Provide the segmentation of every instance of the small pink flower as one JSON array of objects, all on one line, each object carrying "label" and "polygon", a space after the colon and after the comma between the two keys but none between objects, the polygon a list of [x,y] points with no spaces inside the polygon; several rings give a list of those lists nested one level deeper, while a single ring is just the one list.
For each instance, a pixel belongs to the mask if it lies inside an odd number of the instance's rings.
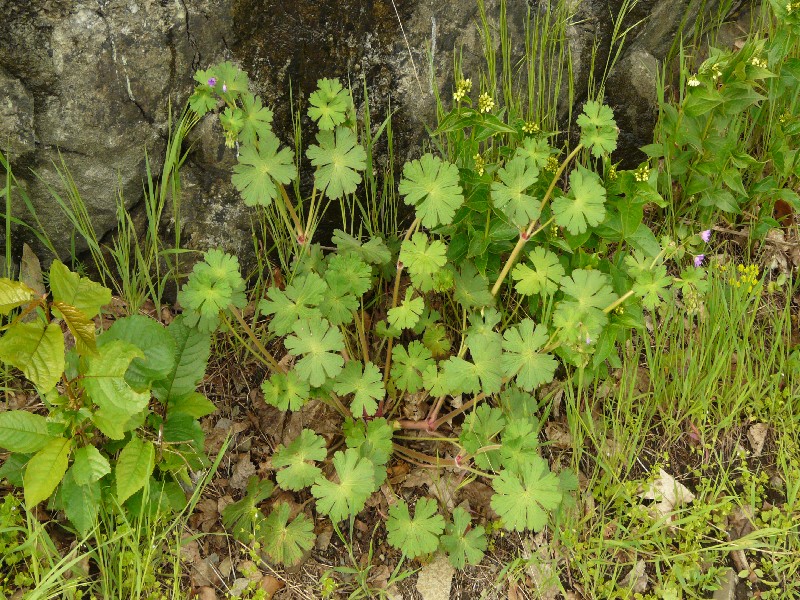
[{"label": "small pink flower", "polygon": [[214,88],[217,82],[217,81],[215,77],[210,77],[207,82],[208,86]]},{"label": "small pink flower", "polygon": [[705,230],[700,233],[700,236],[703,241],[707,243],[710,239],[711,235],[711,230],[709,229],[710,230]]},{"label": "small pink flower", "polygon": [[224,84],[223,83],[222,88],[223,93],[226,93],[227,91],[227,86],[228,85]]},{"label": "small pink flower", "polygon": [[695,267],[699,267],[701,266],[703,262],[705,257],[704,254],[700,254],[694,257],[694,265]]}]

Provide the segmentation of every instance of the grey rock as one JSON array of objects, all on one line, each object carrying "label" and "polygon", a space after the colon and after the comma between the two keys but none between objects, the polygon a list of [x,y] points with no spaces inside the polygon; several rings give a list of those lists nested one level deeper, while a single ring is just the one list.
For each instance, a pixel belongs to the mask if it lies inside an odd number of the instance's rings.
[{"label": "grey rock", "polygon": [[736,588],[738,579],[737,574],[732,568],[727,569],[727,570],[722,578],[722,586],[713,593],[713,600],[735,600],[736,596]]}]

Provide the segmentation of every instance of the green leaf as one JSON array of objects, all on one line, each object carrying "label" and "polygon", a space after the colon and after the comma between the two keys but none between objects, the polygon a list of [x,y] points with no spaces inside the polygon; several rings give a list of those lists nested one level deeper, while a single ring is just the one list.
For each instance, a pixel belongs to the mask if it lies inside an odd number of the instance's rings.
[{"label": "green leaf", "polygon": [[283,411],[291,410],[296,411],[301,409],[309,399],[311,394],[308,382],[300,378],[298,374],[294,371],[290,371],[286,374],[280,373],[275,373],[267,380],[263,382],[261,388],[264,395],[265,402]]},{"label": "green leaf", "polygon": [[409,286],[406,290],[405,298],[400,306],[389,309],[387,317],[389,323],[393,328],[400,329],[409,329],[415,326],[425,308],[423,297],[418,297],[414,298],[414,289]]},{"label": "green leaf", "polygon": [[388,541],[391,546],[399,550],[407,557],[411,559],[436,551],[439,541],[439,537],[444,530],[445,526],[444,518],[437,513],[438,507],[436,501],[430,498],[420,498],[415,505],[415,513],[413,518],[410,516],[408,506],[402,499],[389,508],[389,518],[386,524]]},{"label": "green leaf", "polygon": [[29,302],[35,297],[35,293],[28,286],[21,282],[14,281],[7,278],[0,278],[0,315],[6,315],[14,309]]},{"label": "green leaf", "polygon": [[62,376],[65,366],[64,350],[65,350],[63,334],[59,326],[55,323],[32,322],[34,323],[16,323],[0,340],[0,360],[20,369],[30,381],[35,384],[41,393],[46,393],[53,389]]},{"label": "green leaf", "polygon": [[566,228],[571,234],[576,235],[587,231],[587,226],[593,227],[599,225],[605,217],[605,209],[606,191],[599,177],[593,172],[579,165],[570,174],[570,191],[568,196],[561,196],[553,200],[552,208],[556,223]]},{"label": "green leaf", "polygon": [[381,372],[373,363],[367,362],[362,371],[362,362],[352,360],[347,362],[343,370],[337,377],[333,387],[336,393],[342,395],[354,394],[350,408],[352,414],[358,417],[364,414],[368,416],[374,416],[378,408],[377,402],[386,397]]},{"label": "green leaf", "polygon": [[315,536],[313,532],[313,524],[302,512],[289,524],[290,506],[284,502],[273,509],[268,518],[258,525],[257,539],[264,539],[264,549],[272,560],[289,567],[299,563],[305,554],[314,546]]},{"label": "green leaf", "polygon": [[368,264],[379,265],[387,263],[391,258],[391,254],[384,242],[380,237],[373,237],[363,244],[357,239],[339,229],[335,229],[333,233],[332,242],[336,245],[340,255],[346,255],[349,251],[357,255]]},{"label": "green leaf", "polygon": [[529,167],[541,170],[546,164],[550,156],[557,152],[549,146],[546,138],[542,138],[526,137],[522,146],[516,149],[514,157],[520,157],[524,159]]},{"label": "green leaf", "polygon": [[233,167],[232,183],[241,194],[246,206],[269,206],[277,197],[279,193],[277,184],[287,185],[297,176],[293,150],[285,147],[279,151],[280,140],[269,130],[260,140],[258,146],[252,145],[245,145],[241,147],[238,159],[238,164]]},{"label": "green leaf", "polygon": [[533,220],[538,219],[540,212],[540,202],[525,192],[536,183],[539,173],[538,168],[527,163],[523,157],[515,157],[503,168],[499,169],[497,173],[501,181],[492,183],[491,189],[494,205],[502,211],[515,226],[525,227]]},{"label": "green leaf", "polygon": [[178,295],[178,299],[184,309],[183,317],[188,325],[206,332],[214,332],[220,325],[220,313],[228,313],[230,306],[241,309],[246,305],[245,284],[240,272],[239,259],[218,249],[212,249],[205,252],[203,260],[195,264],[187,282]]},{"label": "green leaf", "polygon": [[168,401],[168,412],[173,413],[175,412],[188,415],[195,419],[198,419],[216,412],[216,406],[207,398],[202,394],[198,392],[193,392]]},{"label": "green leaf", "polygon": [[187,327],[182,316],[173,320],[167,328],[167,331],[175,341],[174,365],[166,377],[153,383],[152,394],[163,403],[172,402],[195,391],[205,373],[206,365],[210,355],[210,335],[195,328]]},{"label": "green leaf", "polygon": [[610,276],[593,269],[575,269],[570,276],[561,279],[561,290],[565,295],[574,299],[581,308],[590,308],[604,309],[618,299],[618,295],[613,290]]},{"label": "green leaf", "polygon": [[255,516],[260,514],[256,506],[268,498],[273,492],[275,488],[274,484],[267,479],[261,480],[256,475],[249,477],[246,493],[244,498],[225,507],[221,513],[223,524],[227,530],[232,532],[235,537],[241,541],[246,542],[251,541],[248,537],[241,535],[244,528],[252,531],[251,525]]},{"label": "green leaf", "polygon": [[454,280],[454,299],[465,308],[481,308],[494,304],[494,298],[489,289],[488,279],[477,271],[476,267],[471,262],[466,262],[462,264],[461,271],[456,273]]},{"label": "green leaf", "polygon": [[101,491],[100,484],[95,481],[83,484],[77,483],[74,478],[74,469],[70,469],[65,475],[60,493],[61,499],[64,505],[64,513],[81,536],[86,536],[96,523],[101,499]]},{"label": "green leaf", "polygon": [[372,269],[355,252],[347,252],[343,253],[331,253],[328,258],[328,267],[325,273],[325,281],[330,285],[339,285],[351,292],[357,299],[363,296],[371,287]]},{"label": "green leaf", "polygon": [[320,131],[316,136],[318,145],[311,145],[306,153],[313,166],[317,167],[315,174],[315,185],[318,190],[324,190],[326,195],[330,199],[338,199],[347,194],[351,194],[356,191],[358,185],[361,181],[361,175],[356,171],[363,171],[366,166],[366,153],[363,147],[359,144],[355,133],[347,127],[338,127],[333,131]]},{"label": "green leaf", "polygon": [[462,445],[467,452],[474,455],[475,463],[483,469],[499,470],[500,464],[500,448],[486,451],[479,451],[485,447],[498,444],[499,440],[496,439],[506,424],[506,420],[500,409],[492,407],[484,403],[471,412],[465,420],[463,428],[459,438]]},{"label": "green leaf", "polygon": [[101,345],[114,340],[122,340],[139,348],[144,354],[144,358],[137,358],[133,360],[126,374],[126,379],[131,386],[138,391],[146,391],[153,382],[168,377],[175,367],[177,344],[175,339],[164,326],[152,319],[143,315],[131,315],[115,321],[112,325],[100,338]]},{"label": "green leaf", "polygon": [[393,347],[392,356],[391,375],[395,385],[399,390],[411,393],[419,391],[422,385],[422,373],[429,365],[434,364],[431,352],[420,342],[415,340],[409,343],[407,348],[401,345]]},{"label": "green leaf", "polygon": [[10,452],[27,454],[36,452],[40,450],[53,440],[53,436],[48,433],[47,420],[43,416],[20,410],[13,410],[0,413],[0,447]]},{"label": "green leaf", "polygon": [[441,538],[442,547],[447,553],[451,564],[457,569],[463,569],[467,563],[475,565],[480,563],[487,548],[487,541],[483,527],[472,528],[469,513],[461,507],[457,507],[452,514],[452,523],[448,523],[445,529],[446,533]]},{"label": "green leaf", "polygon": [[548,342],[548,334],[547,327],[542,324],[535,325],[532,319],[526,318],[514,327],[505,329],[503,343],[503,354],[501,358],[501,362],[505,376],[510,377],[516,377],[516,383],[523,390],[532,391],[539,386],[551,382],[558,364],[551,354],[543,353],[537,351]]},{"label": "green leaf", "polygon": [[243,120],[241,128],[239,132],[239,140],[245,145],[253,145],[257,141],[265,138],[272,132],[271,125],[273,118],[273,112],[268,107],[264,107],[260,98],[248,92],[244,92],[240,97],[242,104]]},{"label": "green leaf", "polygon": [[595,101],[587,101],[584,106],[582,114],[578,116],[577,123],[581,128],[581,144],[590,148],[593,156],[598,157],[609,154],[615,150],[617,146],[618,129],[613,117],[613,112],[610,108]]},{"label": "green leaf", "polygon": [[547,523],[548,513],[557,509],[561,502],[562,496],[558,477],[550,472],[546,461],[538,456],[531,463],[527,465],[521,475],[505,469],[493,481],[493,487],[496,493],[491,497],[491,506],[501,518],[506,529],[520,531],[527,529],[537,532],[541,531]]},{"label": "green leaf", "polygon": [[690,117],[696,117],[701,116],[709,112],[724,102],[719,91],[714,88],[704,86],[695,88],[688,93],[683,106],[685,114]]},{"label": "green leaf", "polygon": [[404,165],[403,174],[399,187],[400,194],[404,196],[405,204],[416,206],[416,214],[425,227],[431,228],[452,223],[455,212],[462,205],[464,200],[459,182],[459,173],[456,165],[445,162],[429,153]]},{"label": "green leaf", "polygon": [[328,378],[336,377],[343,368],[344,360],[339,353],[344,349],[344,338],[338,329],[331,327],[327,320],[321,319],[314,321],[298,321],[293,328],[293,335],[287,337],[284,341],[285,348],[295,356],[304,355],[295,365],[295,369],[299,376],[313,386],[318,387],[322,386]]},{"label": "green leaf", "polygon": [[361,456],[369,459],[376,465],[385,465],[391,457],[393,448],[392,441],[394,430],[384,417],[367,421],[347,419],[343,428],[347,447],[359,450]]},{"label": "green leaf", "polygon": [[225,61],[214,66],[207,71],[217,79],[214,90],[222,96],[230,98],[248,91],[248,80],[247,76],[244,72],[229,61]]},{"label": "green leaf", "polygon": [[60,261],[56,260],[51,265],[49,282],[54,300],[62,302],[76,308],[90,319],[99,314],[101,307],[111,302],[111,291],[107,288],[86,278],[72,272]]},{"label": "green leaf", "polygon": [[88,485],[98,481],[103,477],[111,472],[111,467],[108,459],[101,454],[94,445],[87,445],[75,451],[73,465],[71,471],[75,483],[80,486]]},{"label": "green leaf", "polygon": [[448,248],[441,240],[434,240],[428,245],[428,236],[423,233],[415,233],[410,240],[403,240],[401,247],[399,260],[408,271],[414,286],[424,292],[432,290],[434,283],[434,276],[447,262],[446,253]]},{"label": "green leaf", "polygon": [[534,461],[538,455],[538,441],[537,436],[538,430],[534,428],[531,418],[515,418],[509,420],[502,434],[502,445],[500,452],[502,467],[518,474],[522,473],[528,464]]},{"label": "green leaf", "polygon": [[343,89],[338,79],[330,79],[324,78],[317,81],[318,89],[310,95],[309,100],[308,116],[316,121],[320,130],[330,130],[346,121],[348,111],[353,104],[348,90]]},{"label": "green leaf", "polygon": [[565,273],[563,268],[555,254],[541,246],[537,246],[528,256],[532,264],[532,268],[522,263],[517,264],[512,271],[512,278],[517,281],[515,288],[518,293],[525,295],[533,295],[540,294],[550,296],[558,290],[558,284]]},{"label": "green leaf", "polygon": [[296,322],[300,320],[316,321],[321,317],[321,313],[317,306],[321,304],[328,293],[329,289],[324,280],[315,273],[308,273],[297,278],[283,291],[276,287],[269,287],[267,294],[267,298],[259,303],[259,310],[266,315],[274,315],[268,326],[270,330],[278,335],[286,335],[291,332]]},{"label": "green leaf", "polygon": [[42,501],[50,497],[63,478],[67,470],[72,440],[58,437],[51,440],[31,458],[27,465],[23,478],[25,500],[29,510]]},{"label": "green leaf", "polygon": [[366,501],[375,489],[374,472],[374,466],[371,461],[360,456],[358,451],[354,449],[349,449],[344,452],[340,451],[335,453],[333,461],[338,483],[319,477],[316,484],[311,489],[311,493],[317,500],[317,510],[329,516],[332,522],[337,523],[348,517],[355,516],[364,508]]},{"label": "green leaf", "polygon": [[277,472],[276,478],[279,486],[283,489],[298,491],[313,484],[321,473],[321,469],[313,464],[313,461],[323,461],[327,455],[325,440],[308,429],[304,429],[287,447],[279,446],[272,458],[272,465],[276,468],[286,467]]},{"label": "green leaf", "polygon": [[643,306],[651,311],[668,299],[669,295],[669,287],[672,282],[672,278],[667,275],[666,267],[660,264],[655,270],[642,272],[637,277],[632,289],[634,293],[641,297]]},{"label": "green leaf", "polygon": [[92,415],[93,422],[111,439],[123,439],[125,426],[131,417],[142,411],[147,407],[150,397],[149,392],[140,393],[133,390],[124,378],[132,359],[145,356],[138,348],[121,340],[114,340],[99,348],[97,356],[87,358],[87,370],[80,383],[94,404],[100,409]]},{"label": "green leaf", "polygon": [[155,448],[151,442],[142,440],[134,436],[121,451],[115,467],[116,491],[117,501],[122,504],[145,485],[153,472],[155,456]]}]

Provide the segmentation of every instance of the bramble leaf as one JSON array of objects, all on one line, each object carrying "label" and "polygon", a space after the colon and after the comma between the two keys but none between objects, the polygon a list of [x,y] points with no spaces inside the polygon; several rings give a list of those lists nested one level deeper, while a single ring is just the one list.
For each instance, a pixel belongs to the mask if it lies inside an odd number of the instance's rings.
[{"label": "bramble leaf", "polygon": [[525,264],[520,263],[515,266],[512,272],[513,279],[517,281],[515,288],[517,292],[523,295],[553,295],[558,289],[558,285],[565,272],[556,255],[543,247],[539,246],[529,253],[529,258],[532,264],[532,268]]},{"label": "bramble leaf", "polygon": [[313,464],[313,461],[323,461],[327,455],[325,440],[308,429],[304,429],[287,447],[279,446],[272,458],[272,465],[277,468],[285,467],[277,472],[276,479],[281,488],[294,491],[298,491],[313,484],[321,473],[321,469]]},{"label": "bramble leaf", "polygon": [[340,451],[334,454],[333,463],[339,483],[327,480],[321,475],[311,489],[311,493],[317,500],[316,506],[319,511],[329,516],[334,523],[359,513],[364,507],[366,501],[375,489],[374,472],[374,466],[371,461],[360,456],[358,450],[349,449],[344,452]]},{"label": "bramble leaf", "polygon": [[116,490],[117,500],[121,505],[132,495],[145,485],[153,471],[155,458],[155,448],[151,442],[134,436],[121,451],[115,468]]},{"label": "bramble leaf", "polygon": [[98,315],[102,306],[111,302],[111,291],[100,284],[72,272],[59,260],[55,260],[51,265],[49,282],[54,300],[62,302],[76,308],[87,318],[91,319]]},{"label": "bramble leaf", "polygon": [[604,204],[606,199],[606,191],[598,175],[579,165],[570,174],[570,190],[569,195],[556,197],[552,203],[552,210],[557,224],[564,227],[573,235],[577,235],[586,231],[588,226],[594,227],[602,222],[606,213]]},{"label": "bramble leaf", "polygon": [[290,508],[289,504],[283,502],[272,510],[269,516],[259,524],[256,533],[256,538],[264,541],[264,549],[271,559],[286,566],[292,566],[300,562],[304,554],[313,547],[315,538],[312,522],[301,512],[289,523]]},{"label": "bramble leaf", "polygon": [[281,373],[274,373],[268,379],[263,382],[261,388],[264,395],[265,402],[277,408],[282,411],[290,410],[295,411],[300,410],[310,397],[310,388],[308,382],[300,378],[296,372],[292,370],[285,374]]},{"label": "bramble leaf", "polygon": [[537,351],[548,341],[548,334],[547,327],[542,324],[535,325],[531,318],[526,318],[517,325],[504,331],[503,354],[501,358],[501,362],[505,376],[510,377],[516,377],[516,384],[525,391],[532,391],[540,385],[551,382],[558,364],[551,354],[544,354]]},{"label": "bramble leaf", "polygon": [[313,166],[317,167],[315,174],[315,185],[320,191],[324,190],[326,195],[330,199],[338,199],[345,195],[354,193],[362,179],[358,171],[364,170],[366,166],[366,153],[363,147],[359,144],[356,135],[351,129],[344,127],[336,127],[335,131],[320,131],[316,136],[318,145],[311,145],[306,153]]},{"label": "bramble leaf", "polygon": [[446,534],[441,537],[442,548],[447,552],[451,564],[457,569],[463,569],[466,564],[479,564],[482,559],[487,548],[487,541],[483,527],[472,528],[469,513],[461,507],[457,507],[452,514],[452,523],[448,523],[445,530]]},{"label": "bramble leaf", "polygon": [[342,372],[338,375],[333,387],[337,394],[345,395],[354,394],[350,407],[351,413],[357,417],[362,415],[373,416],[377,412],[378,406],[377,402],[385,396],[381,372],[373,363],[367,362],[362,372],[362,365],[360,361],[351,360],[347,362]]},{"label": "bramble leaf", "polygon": [[33,290],[24,283],[5,278],[0,278],[0,315],[6,315],[14,309],[22,305],[31,301],[35,296]]},{"label": "bramble leaf", "polygon": [[514,157],[504,168],[500,168],[497,174],[501,181],[492,183],[491,189],[494,205],[502,211],[515,226],[522,227],[527,226],[531,221],[538,218],[540,214],[540,203],[532,196],[525,193],[538,179],[539,170],[536,166],[527,164],[525,159],[521,157]]},{"label": "bramble leaf", "polygon": [[410,517],[408,506],[405,501],[401,500],[389,508],[389,518],[386,524],[388,541],[391,546],[399,550],[407,557],[412,559],[418,556],[434,552],[438,548],[439,538],[445,527],[444,518],[437,513],[438,507],[437,502],[430,498],[420,498],[415,505],[414,518]]},{"label": "bramble leaf", "polygon": [[415,206],[417,216],[425,227],[431,228],[452,223],[455,212],[462,204],[464,200],[459,182],[459,173],[456,165],[443,161],[428,152],[418,160],[405,163],[399,190],[406,204]]},{"label": "bramble leaf", "polygon": [[346,121],[348,111],[352,105],[352,101],[349,90],[343,89],[338,79],[330,79],[324,78],[317,81],[317,90],[310,95],[309,100],[308,116],[316,121],[320,130],[332,130]]},{"label": "bramble leaf", "polygon": [[24,495],[27,506],[31,509],[40,502],[50,497],[63,478],[67,470],[69,454],[71,449],[72,439],[58,437],[51,440],[29,460],[23,476]]},{"label": "bramble leaf", "polygon": [[240,151],[237,165],[233,167],[232,183],[241,194],[246,206],[268,206],[277,198],[279,191],[276,184],[288,185],[297,175],[293,151],[287,147],[278,150],[280,143],[277,137],[270,131],[265,131],[264,136],[260,138],[258,146],[252,145],[243,145]]},{"label": "bramble leaf", "polygon": [[39,451],[53,439],[47,428],[47,420],[43,416],[21,410],[13,410],[0,413],[0,447],[10,452],[27,454]]},{"label": "bramble leaf", "polygon": [[538,455],[531,463],[527,464],[520,476],[509,470],[503,470],[493,481],[493,487],[496,493],[491,497],[491,506],[501,518],[504,528],[521,532],[527,529],[539,532],[546,526],[549,512],[554,511],[560,504],[563,496],[557,476],[550,471],[546,461]]}]

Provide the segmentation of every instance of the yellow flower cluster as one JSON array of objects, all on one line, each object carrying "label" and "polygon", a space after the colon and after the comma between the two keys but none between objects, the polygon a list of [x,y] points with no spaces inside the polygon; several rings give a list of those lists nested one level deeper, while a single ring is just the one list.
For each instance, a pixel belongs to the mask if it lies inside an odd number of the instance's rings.
[{"label": "yellow flower cluster", "polygon": [[756,56],[753,56],[749,61],[752,65],[757,67],[766,69],[768,66],[767,60],[766,59],[762,59]]},{"label": "yellow flower cluster", "polygon": [[539,132],[540,130],[539,125],[532,121],[528,121],[523,125],[522,129],[525,134],[531,135]]},{"label": "yellow flower cluster", "polygon": [[491,111],[495,106],[495,102],[488,93],[483,93],[479,96],[478,103],[478,107],[479,111],[483,113],[487,113]]},{"label": "yellow flower cluster", "polygon": [[[731,273],[729,280],[730,286],[737,288],[745,288],[749,294],[755,289],[759,282],[759,270],[758,266],[754,264],[746,265],[739,263],[736,267],[735,271]],[[719,269],[722,273],[726,273],[728,269],[726,265],[720,265]]]},{"label": "yellow flower cluster", "polygon": [[800,1],[796,2],[788,2],[786,5],[786,9],[787,15],[790,15],[793,11],[798,10],[800,9]]},{"label": "yellow flower cluster", "polygon": [[555,156],[549,156],[544,168],[548,171],[555,173],[558,169],[560,164],[558,160]]},{"label": "yellow flower cluster", "polygon": [[617,179],[618,175],[617,170],[617,166],[612,164],[609,168],[608,172],[607,177],[609,181],[614,181]]},{"label": "yellow flower cluster", "polygon": [[648,181],[650,174],[650,168],[647,164],[643,164],[634,172],[634,177],[637,182],[644,182]]},{"label": "yellow flower cluster", "polygon": [[477,173],[481,176],[485,173],[485,164],[486,166],[485,160],[480,153],[477,154],[475,154],[473,158],[475,162],[475,169]]},{"label": "yellow flower cluster", "polygon": [[461,102],[466,95],[466,94],[470,92],[472,88],[472,83],[471,79],[464,79],[459,81],[456,87],[453,97],[454,101]]},{"label": "yellow flower cluster", "polygon": [[691,75],[693,76],[690,76],[687,82],[687,85],[691,87],[695,87],[699,86],[701,82],[700,81],[695,75]]}]

